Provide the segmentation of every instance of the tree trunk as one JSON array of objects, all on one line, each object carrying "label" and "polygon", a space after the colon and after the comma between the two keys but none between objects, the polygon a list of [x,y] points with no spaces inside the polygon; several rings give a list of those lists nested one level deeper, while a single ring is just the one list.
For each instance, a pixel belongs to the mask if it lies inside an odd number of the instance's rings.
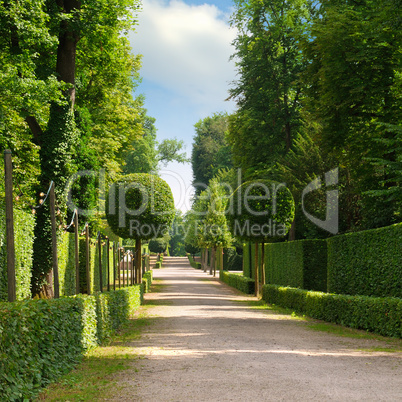
[{"label": "tree trunk", "polygon": [[210,270],[209,274],[212,275],[213,273],[213,271],[215,263],[215,248],[213,247],[211,251],[210,266]]},{"label": "tree trunk", "polygon": [[136,284],[141,284],[142,280],[142,266],[141,239],[136,239],[135,251],[136,255],[135,257],[136,271]]}]

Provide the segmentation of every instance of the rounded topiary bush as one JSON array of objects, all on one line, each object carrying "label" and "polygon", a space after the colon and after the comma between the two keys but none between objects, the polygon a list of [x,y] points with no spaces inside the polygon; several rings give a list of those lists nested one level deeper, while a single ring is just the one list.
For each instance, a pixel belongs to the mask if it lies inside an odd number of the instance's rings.
[{"label": "rounded topiary bush", "polygon": [[128,238],[145,240],[153,238],[160,237],[170,229],[175,213],[173,196],[169,186],[166,182],[157,176],[148,174],[130,174],[122,178],[117,182],[112,184],[109,189],[106,199],[106,213],[108,224],[116,235],[126,239]]},{"label": "rounded topiary bush", "polygon": [[167,247],[167,242],[163,239],[153,239],[149,241],[149,248],[150,252],[157,253],[162,253],[166,251]]},{"label": "rounded topiary bush", "polygon": [[235,190],[230,199],[230,207],[227,216],[228,225],[233,235],[237,238],[259,242],[272,238],[285,236],[291,226],[294,216],[295,207],[292,195],[288,188],[281,184],[274,182],[265,180],[245,182]]}]

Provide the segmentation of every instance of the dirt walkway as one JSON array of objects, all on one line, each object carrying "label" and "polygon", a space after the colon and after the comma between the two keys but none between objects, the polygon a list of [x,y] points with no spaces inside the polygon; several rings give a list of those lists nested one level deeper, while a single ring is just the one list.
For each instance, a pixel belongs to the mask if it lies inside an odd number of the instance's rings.
[{"label": "dirt walkway", "polygon": [[145,328],[142,338],[129,344],[143,359],[135,361],[132,368],[122,373],[118,385],[118,395],[115,400],[126,401],[282,401],[328,400],[345,401],[363,400],[368,401],[393,401],[402,400],[402,354],[379,352],[366,352],[358,350],[384,346],[381,341],[341,337],[309,329],[306,322],[296,320],[264,310],[253,309],[241,301],[254,299],[243,295],[212,278],[206,274],[189,266],[186,259],[172,258],[165,262],[165,269],[154,270],[155,277],[163,281],[162,292],[147,295],[147,300],[155,306],[149,309],[151,325]]}]

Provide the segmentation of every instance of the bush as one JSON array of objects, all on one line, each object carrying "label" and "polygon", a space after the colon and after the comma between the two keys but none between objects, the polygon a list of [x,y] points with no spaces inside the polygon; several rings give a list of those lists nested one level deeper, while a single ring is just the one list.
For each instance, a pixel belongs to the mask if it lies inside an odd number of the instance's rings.
[{"label": "bush", "polygon": [[150,291],[150,287],[152,284],[153,277],[153,273],[151,269],[150,271],[147,271],[144,273],[142,278],[145,284],[144,289],[144,293],[148,293]]},{"label": "bush", "polygon": [[[125,239],[139,239],[146,240],[154,237],[156,232],[163,234],[167,231],[173,220],[175,212],[173,195],[168,184],[156,175],[138,173],[123,176],[118,183],[114,183],[109,189],[106,199],[106,214],[108,223],[115,234]],[[124,200],[119,199],[120,195],[124,195]]]},{"label": "bush", "polygon": [[289,189],[278,183],[266,180],[259,180],[245,182],[234,191],[230,198],[230,205],[236,206],[231,213],[227,215],[227,219],[230,230],[234,237],[248,241],[261,242],[266,241],[271,238],[277,238],[285,236],[290,228],[294,218],[295,204],[291,193]]},{"label": "bush", "polygon": [[337,236],[328,239],[328,291],[353,295],[363,295],[381,297],[402,297],[402,255],[401,251],[402,237],[402,223],[388,227]]},{"label": "bush", "polygon": [[377,333],[381,335],[402,338],[401,328],[402,318],[402,299],[398,298],[379,298],[364,296],[356,296],[342,295],[310,291],[274,285],[265,285],[263,288],[263,299],[268,303],[277,305],[295,310],[297,312],[302,313],[314,318],[319,319],[354,328],[366,330]]},{"label": "bush", "polygon": [[76,284],[75,279],[76,279],[75,256],[75,234],[73,233],[65,232],[60,234],[58,238],[58,249],[57,247],[58,255],[59,283],[59,287],[60,295],[66,296],[75,295],[76,293]]},{"label": "bush", "polygon": [[161,261],[157,261],[155,264],[155,269],[160,269],[161,267]]},{"label": "bush", "polygon": [[160,254],[158,253],[163,253],[166,251],[167,247],[167,243],[165,239],[161,238],[156,238],[158,239],[151,239],[149,242],[149,250],[150,252]]},{"label": "bush", "polygon": [[82,295],[48,300],[30,300],[11,303],[0,303],[0,394],[3,400],[11,401],[33,399],[41,388],[68,371],[78,363],[83,353],[105,340],[131,316],[140,305],[141,295],[141,287],[138,285],[106,293],[98,293],[93,296]]},{"label": "bush", "polygon": [[237,253],[236,248],[232,247],[234,248],[226,248],[224,249],[223,260],[223,265],[225,270],[232,271],[242,271],[243,265],[243,257]]},{"label": "bush", "polygon": [[[31,284],[33,248],[34,233],[35,217],[30,213],[14,207],[14,227],[15,249],[15,255],[16,259],[15,263],[16,279],[16,297],[18,301],[31,296],[30,286]],[[6,241],[5,206],[4,200],[0,200],[0,301],[8,301],[7,278],[7,264]]]},{"label": "bush", "polygon": [[192,267],[196,269],[200,269],[201,267],[201,263],[197,262],[193,259],[192,255],[187,255],[187,256],[189,260],[189,262],[191,266]]},{"label": "bush", "polygon": [[239,290],[244,293],[249,294],[253,294],[255,287],[255,282],[252,278],[245,277],[240,274],[236,274],[230,273],[226,271],[220,271],[220,280],[229,285]]},{"label": "bush", "polygon": [[265,261],[266,283],[300,288],[310,290],[327,291],[327,244],[325,240],[300,240],[291,242],[277,243],[272,243],[265,245]]}]

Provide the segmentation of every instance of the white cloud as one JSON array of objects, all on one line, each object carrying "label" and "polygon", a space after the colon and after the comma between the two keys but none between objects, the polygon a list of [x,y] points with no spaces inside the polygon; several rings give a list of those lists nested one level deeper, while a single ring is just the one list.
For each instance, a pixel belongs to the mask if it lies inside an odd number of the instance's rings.
[{"label": "white cloud", "polygon": [[229,28],[225,15],[215,5],[190,6],[179,0],[173,0],[169,2],[161,0],[143,0],[143,10],[139,15],[139,25],[136,32],[129,37],[134,51],[143,55],[143,65],[140,73],[144,79],[164,88],[172,93],[172,97],[176,96],[191,103],[199,109],[208,112],[222,110],[223,101],[228,95],[229,82],[235,78],[234,66],[233,62],[229,62],[229,58],[233,51],[231,43],[235,36],[235,30]]}]

